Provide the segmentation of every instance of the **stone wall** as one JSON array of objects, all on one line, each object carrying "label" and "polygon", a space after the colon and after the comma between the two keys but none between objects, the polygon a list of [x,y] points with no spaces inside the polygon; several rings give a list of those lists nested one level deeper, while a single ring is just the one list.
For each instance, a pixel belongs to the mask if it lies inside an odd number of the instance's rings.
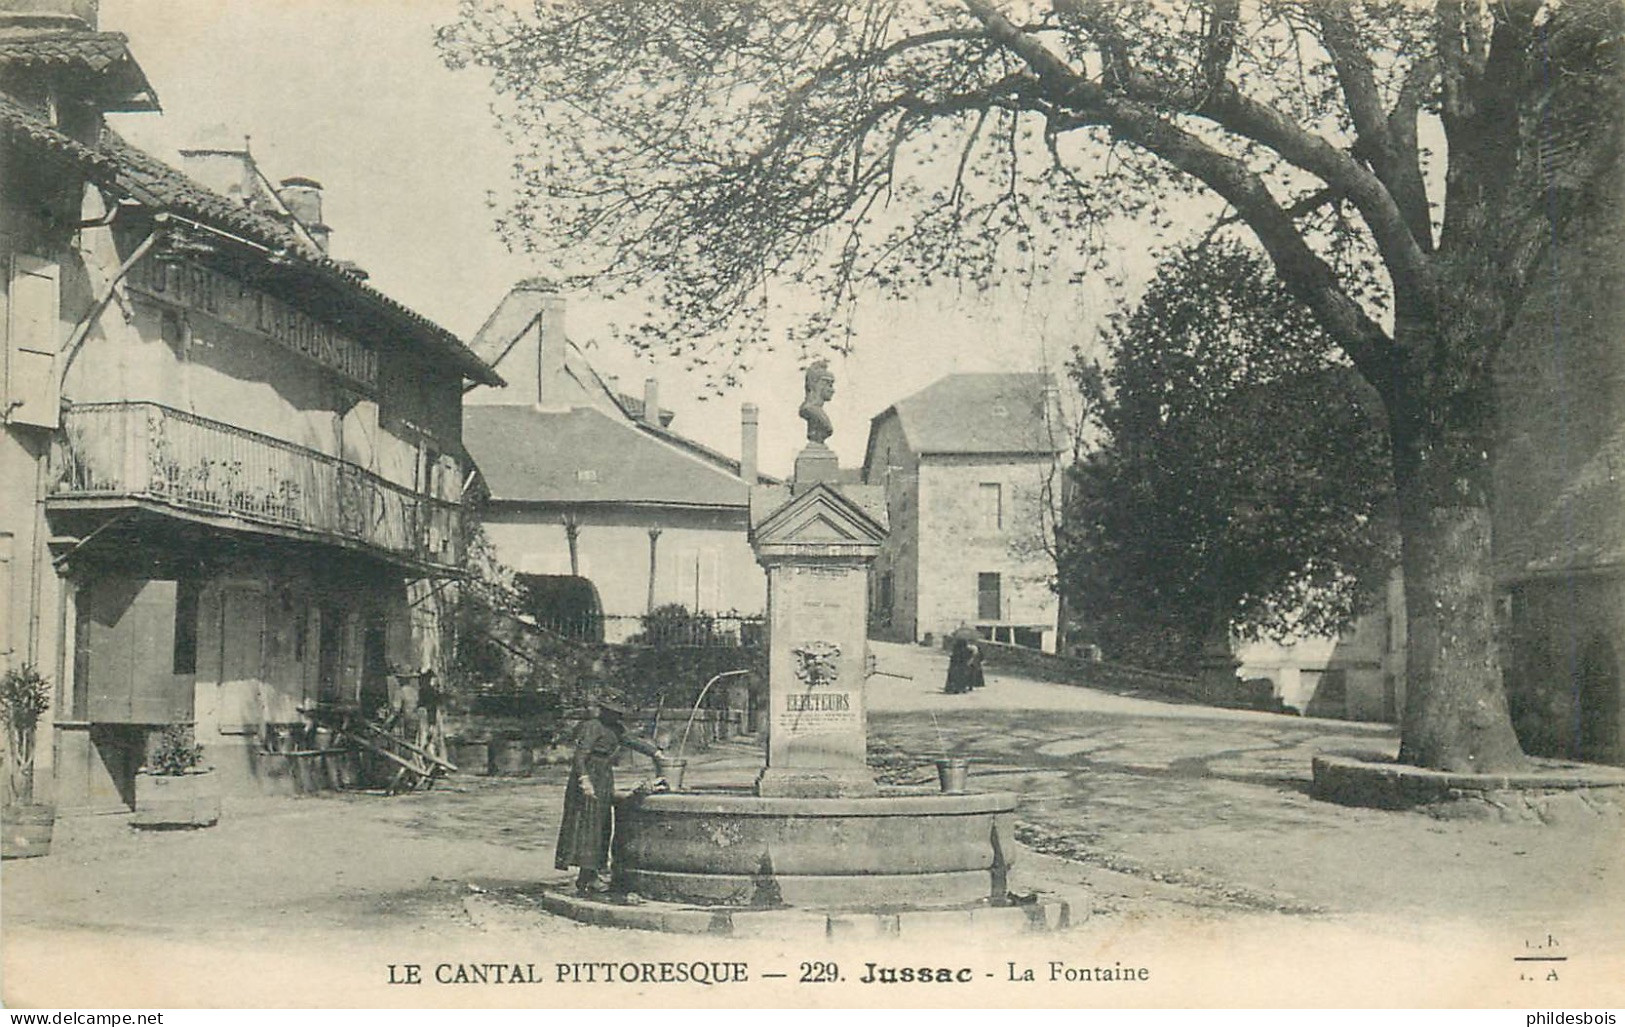
[{"label": "stone wall", "polygon": [[918,501],[919,460],[909,447],[896,414],[892,414],[874,428],[865,469],[865,483],[885,488],[889,532],[871,569],[871,604],[870,631],[875,638],[912,643],[917,637],[920,511]]},{"label": "stone wall", "polygon": [[1262,685],[1237,679],[1233,690],[1227,695],[1211,696],[1197,677],[1161,672],[1108,661],[1095,661],[1041,652],[1022,647],[983,641],[979,643],[984,655],[984,664],[991,670],[1003,669],[1018,672],[1024,676],[1056,683],[1089,687],[1116,693],[1148,693],[1167,698],[1227,707],[1278,710],[1279,706],[1265,678]]},{"label": "stone wall", "polygon": [[[1045,649],[1053,649],[1058,600],[1050,585],[1055,566],[1044,545],[1045,480],[1052,462],[1048,456],[1038,455],[991,457],[930,456],[922,460],[919,469],[919,609],[916,633],[940,638],[962,624],[988,624],[978,611],[978,574],[999,573],[1001,608],[997,623],[1044,631]],[[996,525],[988,516],[980,485],[999,484],[1003,511]]]},{"label": "stone wall", "polygon": [[1527,752],[1625,764],[1621,660],[1625,655],[1625,345],[1625,175],[1616,172],[1610,191],[1584,216],[1577,218],[1550,254],[1496,364],[1499,436],[1495,464],[1495,538],[1498,575],[1506,592],[1507,640],[1503,661],[1516,728]]}]

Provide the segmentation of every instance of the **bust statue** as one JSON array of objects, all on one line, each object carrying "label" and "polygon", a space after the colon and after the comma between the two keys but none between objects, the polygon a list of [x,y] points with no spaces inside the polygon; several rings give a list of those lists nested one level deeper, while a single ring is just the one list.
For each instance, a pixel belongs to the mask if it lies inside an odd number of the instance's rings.
[{"label": "bust statue", "polygon": [[807,422],[807,437],[810,443],[822,445],[833,432],[831,421],[823,408],[825,402],[834,396],[834,377],[829,368],[827,360],[821,359],[806,368],[804,380],[804,400],[799,410],[799,416]]}]

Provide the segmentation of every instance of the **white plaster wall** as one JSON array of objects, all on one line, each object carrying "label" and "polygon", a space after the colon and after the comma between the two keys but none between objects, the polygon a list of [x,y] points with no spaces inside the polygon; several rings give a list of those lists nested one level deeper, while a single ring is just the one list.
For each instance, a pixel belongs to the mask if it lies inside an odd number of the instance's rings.
[{"label": "white plaster wall", "polygon": [[[647,612],[650,556],[649,527],[662,528],[656,549],[656,604],[679,603],[693,610],[696,604],[695,561],[699,563],[698,604],[703,612],[764,613],[766,602],[766,577],[747,541],[743,512],[714,513],[665,509],[581,508],[572,511],[580,526],[577,542],[579,574],[596,586],[605,615],[638,617]],[[560,509],[552,504],[490,510],[484,527],[500,561],[519,573],[562,575],[570,574],[569,549]]]}]

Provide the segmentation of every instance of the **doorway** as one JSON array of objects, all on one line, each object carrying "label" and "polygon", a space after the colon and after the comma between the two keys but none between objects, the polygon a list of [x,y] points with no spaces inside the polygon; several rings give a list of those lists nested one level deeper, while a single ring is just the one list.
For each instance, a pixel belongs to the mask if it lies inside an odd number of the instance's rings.
[{"label": "doorway", "polygon": [[1599,633],[1592,636],[1581,651],[1575,669],[1574,678],[1577,757],[1588,762],[1615,763],[1623,757],[1619,746],[1620,726],[1620,683],[1618,662],[1609,640]]}]

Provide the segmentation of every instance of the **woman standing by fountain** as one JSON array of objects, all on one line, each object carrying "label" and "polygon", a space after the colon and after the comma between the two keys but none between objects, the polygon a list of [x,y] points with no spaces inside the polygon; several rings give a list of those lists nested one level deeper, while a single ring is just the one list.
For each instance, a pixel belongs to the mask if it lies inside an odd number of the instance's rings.
[{"label": "woman standing by fountain", "polygon": [[556,869],[579,868],[575,889],[582,894],[602,894],[609,890],[608,872],[613,828],[614,779],[613,762],[620,747],[628,747],[652,757],[663,754],[657,746],[628,734],[622,719],[629,711],[625,700],[615,694],[603,694],[597,701],[597,718],[583,722],[575,735],[574,750],[555,859]]}]

